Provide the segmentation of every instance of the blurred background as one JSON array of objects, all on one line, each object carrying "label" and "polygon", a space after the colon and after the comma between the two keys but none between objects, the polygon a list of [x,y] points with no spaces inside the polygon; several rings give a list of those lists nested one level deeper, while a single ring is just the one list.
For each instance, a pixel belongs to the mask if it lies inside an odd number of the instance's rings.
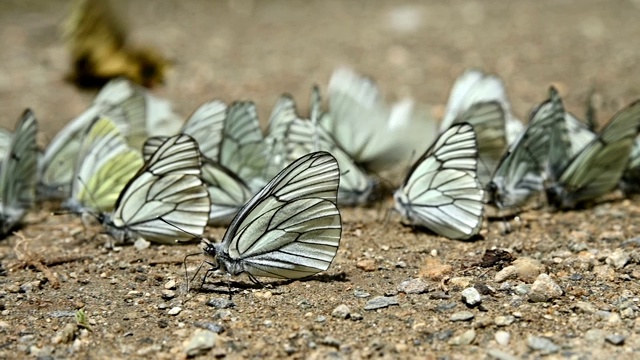
[{"label": "blurred background", "polygon": [[[303,111],[308,108],[309,88],[318,83],[324,90],[334,67],[345,65],[375,78],[389,100],[409,96],[421,103],[433,105],[432,112],[437,116],[441,114],[453,81],[466,67],[478,67],[504,78],[516,115],[525,119],[532,106],[546,98],[548,85],[554,83],[564,96],[568,109],[582,118],[589,91],[595,89],[599,121],[604,122],[619,107],[640,95],[640,75],[638,41],[640,37],[640,1],[622,0],[465,1],[433,0],[429,1],[243,0],[214,1],[208,0],[112,0],[112,6],[128,25],[128,34],[132,43],[155,47],[175,63],[164,85],[152,91],[171,100],[177,112],[185,117],[201,103],[212,98],[255,100],[264,124],[277,97],[284,92],[293,93]],[[47,139],[90,104],[95,91],[80,90],[63,79],[70,67],[70,56],[60,34],[61,25],[69,9],[70,1],[54,0],[5,0],[0,3],[0,101],[1,125],[13,129],[16,119],[26,106],[35,110]]]}]

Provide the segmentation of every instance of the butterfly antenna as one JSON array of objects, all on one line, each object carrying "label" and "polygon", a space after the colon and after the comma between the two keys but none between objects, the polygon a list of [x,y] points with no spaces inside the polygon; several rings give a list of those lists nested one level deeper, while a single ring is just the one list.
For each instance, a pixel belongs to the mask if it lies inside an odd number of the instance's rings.
[{"label": "butterfly antenna", "polygon": [[[196,253],[192,253],[185,255],[183,262],[184,272],[185,270],[186,291],[188,293],[190,289],[190,285],[189,287],[190,281],[188,275],[187,267],[186,263],[188,258],[194,256],[203,254],[201,253],[203,252],[200,252]],[[193,281],[199,272],[205,262],[206,261],[202,261],[200,265],[198,267],[191,281]]]},{"label": "butterfly antenna", "polygon": [[597,120],[596,115],[597,115],[597,111],[594,104],[595,90],[595,86],[592,85],[589,91],[586,101],[586,111],[585,116],[588,127],[590,130],[595,132],[597,124]]},{"label": "butterfly antenna", "polygon": [[[160,216],[161,217],[157,217],[156,220],[159,220],[172,227],[173,227],[178,230],[193,237],[193,238],[201,241],[205,238],[204,237],[200,235],[194,234],[183,229],[167,221],[162,217]],[[180,241],[176,240],[176,243]]]}]

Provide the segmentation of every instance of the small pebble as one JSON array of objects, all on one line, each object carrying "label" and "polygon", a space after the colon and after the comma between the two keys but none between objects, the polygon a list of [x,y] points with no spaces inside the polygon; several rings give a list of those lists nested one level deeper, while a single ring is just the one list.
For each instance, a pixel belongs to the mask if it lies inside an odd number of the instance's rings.
[{"label": "small pebble", "polygon": [[363,319],[363,315],[359,313],[354,313],[350,314],[350,319],[353,321],[358,321]]},{"label": "small pebble", "polygon": [[176,287],[176,281],[172,279],[168,281],[163,285],[164,289],[170,290],[174,290]]},{"label": "small pebble", "polygon": [[493,358],[499,360],[517,360],[521,358],[512,355],[504,351],[493,348],[494,349],[489,349],[487,352],[488,355]]},{"label": "small pebble", "polygon": [[613,334],[605,337],[605,340],[611,344],[616,346],[623,345],[625,341],[626,337],[622,335],[617,334]]},{"label": "small pebble", "polygon": [[527,283],[531,283],[535,281],[539,275],[545,272],[545,266],[539,261],[531,258],[525,257],[521,257],[513,261],[512,265],[515,266],[518,278],[523,281]]},{"label": "small pebble", "polygon": [[361,260],[356,263],[356,267],[364,271],[371,272],[376,270],[377,269],[376,264],[374,259],[363,259],[365,260]]},{"label": "small pebble", "polygon": [[161,297],[166,300],[169,300],[175,297],[176,296],[176,292],[172,290],[166,290],[166,289],[161,291]]},{"label": "small pebble", "polygon": [[440,312],[444,312],[452,309],[456,307],[457,305],[457,304],[452,302],[450,303],[442,303],[437,305],[436,307],[436,311]]},{"label": "small pebble", "polygon": [[142,238],[138,238],[134,243],[134,248],[137,250],[143,250],[149,248],[151,243],[148,241]]},{"label": "small pebble", "polygon": [[348,306],[344,304],[342,304],[338,306],[333,310],[331,315],[334,317],[344,319],[348,318],[350,314],[350,310]]},{"label": "small pebble", "polygon": [[619,248],[613,252],[606,258],[605,262],[610,265],[615,269],[621,269],[630,261],[630,257],[623,249]]},{"label": "small pebble", "polygon": [[419,294],[424,293],[428,291],[428,284],[423,280],[419,278],[412,279],[406,280],[399,284],[397,288],[398,291],[407,294]]},{"label": "small pebble", "polygon": [[449,284],[453,289],[457,289],[458,290],[463,289],[469,287],[473,280],[473,278],[469,277],[454,277],[449,280]]},{"label": "small pebble", "polygon": [[578,310],[583,313],[590,314],[594,314],[597,310],[597,308],[591,303],[589,302],[579,301],[572,305],[574,310]]},{"label": "small pebble", "polygon": [[495,331],[497,332],[493,335],[497,343],[502,346],[506,346],[509,344],[510,340],[510,333],[509,333],[505,331]]},{"label": "small pebble", "polygon": [[594,266],[592,271],[598,280],[605,281],[614,281],[615,279],[615,271],[611,266],[607,265],[596,265],[598,266]]},{"label": "small pebble", "polygon": [[211,331],[202,329],[197,329],[190,338],[183,342],[183,351],[187,356],[191,357],[204,354],[214,347],[216,343],[218,335]]},{"label": "small pebble", "polygon": [[529,295],[529,299],[534,302],[545,302],[562,296],[563,292],[559,285],[555,283],[551,277],[547,274],[540,274],[533,284],[532,283],[531,291]]},{"label": "small pebble", "polygon": [[583,337],[585,341],[589,343],[592,346],[596,345],[599,346],[605,341],[605,331],[601,329],[590,329],[585,332]]},{"label": "small pebble", "polygon": [[510,325],[515,321],[515,317],[510,315],[506,315],[508,316],[496,316],[494,320],[495,325],[498,326],[506,326]]},{"label": "small pebble", "polygon": [[393,296],[391,297],[377,296],[367,302],[364,308],[364,310],[374,310],[388,307],[394,305],[399,305],[397,298]]},{"label": "small pebble", "polygon": [[469,311],[460,311],[451,315],[450,320],[453,321],[468,321],[474,318],[475,314]]},{"label": "small pebble", "polygon": [[323,345],[339,348],[341,344],[340,340],[337,339],[331,336],[326,336],[321,342]]},{"label": "small pebble", "polygon": [[518,284],[518,285],[514,287],[514,292],[519,295],[525,295],[531,292],[531,285],[529,284]]},{"label": "small pebble", "polygon": [[497,282],[502,282],[510,279],[514,279],[517,278],[517,270],[515,266],[511,265],[510,265],[497,272],[495,276],[494,277],[494,281]]},{"label": "small pebble", "polygon": [[326,322],[326,317],[321,315],[319,315],[316,319],[315,321],[319,323],[323,323]]},{"label": "small pebble", "polygon": [[173,307],[166,313],[169,315],[170,315],[174,316],[179,314],[182,310],[180,307]]},{"label": "small pebble", "polygon": [[207,301],[206,305],[211,306],[217,309],[224,309],[231,308],[236,306],[234,302],[233,301],[226,298],[213,298],[208,301]]},{"label": "small pebble", "polygon": [[461,293],[463,302],[469,306],[476,306],[480,304],[482,300],[481,294],[479,292],[475,287],[471,287],[464,289]]},{"label": "small pebble", "polygon": [[560,346],[556,345],[554,342],[549,339],[544,337],[534,336],[530,335],[527,339],[527,346],[533,350],[541,351],[544,355],[558,352],[560,350]]},{"label": "small pebble", "polygon": [[449,345],[460,346],[468,345],[472,343],[476,336],[476,334],[475,330],[471,329],[470,329],[458,336],[452,337],[448,342]]},{"label": "small pebble", "polygon": [[360,290],[354,290],[354,296],[357,298],[366,298],[372,296],[368,292]]},{"label": "small pebble", "polygon": [[64,344],[69,343],[75,338],[75,334],[78,329],[77,325],[74,323],[67,323],[61,330],[57,332],[55,336],[50,340],[54,345],[59,344]]},{"label": "small pebble", "polygon": [[194,325],[196,327],[208,330],[217,334],[224,332],[224,327],[218,324],[211,322],[195,322]]}]

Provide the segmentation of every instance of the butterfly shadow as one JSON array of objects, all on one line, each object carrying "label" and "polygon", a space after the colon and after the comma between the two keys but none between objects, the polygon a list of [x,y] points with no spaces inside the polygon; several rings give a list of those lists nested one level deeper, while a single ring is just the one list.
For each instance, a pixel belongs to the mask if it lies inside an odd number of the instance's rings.
[{"label": "butterfly shadow", "polygon": [[260,282],[255,279],[249,282],[232,280],[227,281],[223,280],[218,280],[214,282],[203,282],[199,288],[194,288],[197,292],[204,293],[228,294],[229,296],[240,293],[246,290],[275,289],[275,288],[288,285],[297,281],[304,282],[308,282],[315,281],[323,283],[340,282],[344,282],[348,281],[347,273],[343,272],[332,274],[319,274],[300,279],[288,279],[271,281],[267,283]]}]

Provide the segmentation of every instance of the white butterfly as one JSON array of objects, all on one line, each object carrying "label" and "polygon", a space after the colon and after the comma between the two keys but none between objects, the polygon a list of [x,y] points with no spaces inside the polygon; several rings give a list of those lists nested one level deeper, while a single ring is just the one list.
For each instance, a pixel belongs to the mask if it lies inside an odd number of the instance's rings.
[{"label": "white butterfly", "polygon": [[640,137],[636,137],[625,172],[624,172],[619,185],[622,190],[627,194],[640,193]]},{"label": "white butterfly", "polygon": [[113,210],[116,201],[125,186],[143,165],[142,157],[139,151],[134,150],[128,146],[126,140],[115,123],[106,117],[96,117],[85,133],[79,152],[75,173],[71,188],[71,197],[64,202],[63,206],[75,212],[86,212],[97,214]]},{"label": "white butterfly", "polygon": [[97,95],[91,107],[67,124],[53,139],[47,147],[39,165],[39,171],[40,177],[38,189],[41,197],[46,199],[51,198],[63,199],[69,197],[79,151],[86,129],[98,115],[108,116],[119,128],[133,148],[140,149],[143,142],[148,136],[165,135],[171,135],[176,133],[180,126],[180,120],[171,110],[170,104],[166,101],[155,97],[142,88],[135,85],[125,79],[116,79],[108,83]]},{"label": "white butterfly", "polygon": [[9,131],[5,129],[0,129],[0,164],[4,161],[9,152],[9,149],[12,137],[12,133]]},{"label": "white butterfly", "polygon": [[161,144],[134,178],[126,186],[118,198],[113,214],[104,218],[103,223],[111,235],[119,242],[135,240],[140,237],[153,242],[168,244],[173,244],[179,241],[187,241],[201,236],[207,223],[210,209],[210,199],[206,188],[200,179],[201,171],[200,153],[197,144],[190,136],[180,134],[169,138]]},{"label": "white butterfly", "polygon": [[307,155],[293,162],[275,177],[242,208],[232,222],[220,243],[203,242],[203,251],[213,259],[207,262],[215,269],[220,269],[232,275],[247,273],[252,280],[259,276],[294,279],[306,277],[328,269],[338,249],[342,230],[340,213],[336,205],[336,199],[339,182],[339,169],[336,160],[327,152],[315,152]]},{"label": "white butterfly", "polygon": [[570,209],[604,195],[615,189],[627,167],[631,152],[640,127],[640,101],[637,101],[616,113],[607,126],[590,142],[576,154],[572,157],[564,156],[571,153],[571,142],[568,137],[566,126],[558,126],[553,129],[552,141],[556,137],[556,142],[552,142],[549,163],[550,180],[546,187],[547,199],[550,205],[560,209]]},{"label": "white butterfly", "polygon": [[432,142],[435,131],[435,122],[427,117],[411,100],[404,100],[390,107],[386,105],[374,81],[363,77],[346,68],[340,68],[334,72],[330,80],[328,89],[329,107],[329,114],[320,120],[321,125],[333,136],[337,144],[360,166],[369,171],[376,173],[393,168],[401,164],[415,152],[424,150],[424,145]]},{"label": "white butterfly", "polygon": [[2,236],[7,235],[13,227],[17,225],[34,202],[37,171],[37,161],[39,152],[36,142],[38,127],[37,121],[31,110],[27,109],[23,114],[19,121],[9,144],[7,154],[0,168],[0,221]]},{"label": "white butterfly", "polygon": [[[495,132],[500,132],[505,139],[507,144],[511,144],[522,131],[525,125],[512,114],[510,103],[506,94],[506,90],[501,79],[496,76],[485,73],[479,70],[469,69],[459,76],[450,92],[449,98],[444,117],[441,124],[441,131],[448,129],[454,122],[465,122],[460,120],[464,113],[468,111],[474,104],[497,102],[502,112],[502,126],[488,126],[488,129],[492,129],[495,133],[490,133],[488,137],[493,139],[496,135]],[[478,142],[481,147],[484,140],[484,130],[478,130]],[[476,129],[477,124],[471,123]]]},{"label": "white butterfly", "polygon": [[479,233],[483,219],[483,192],[481,184],[477,180],[476,173],[478,157],[476,136],[472,125],[465,124],[455,124],[441,134],[435,142],[418,160],[409,172],[401,188],[394,193],[395,207],[412,225],[423,226],[436,233],[452,239],[468,239]]},{"label": "white butterfly", "polygon": [[548,163],[553,131],[554,127],[564,123],[565,112],[562,102],[555,89],[551,87],[549,99],[542,103],[532,112],[528,125],[502,157],[487,187],[489,195],[489,202],[501,209],[514,208],[523,204],[530,198],[544,189],[545,173]]}]

